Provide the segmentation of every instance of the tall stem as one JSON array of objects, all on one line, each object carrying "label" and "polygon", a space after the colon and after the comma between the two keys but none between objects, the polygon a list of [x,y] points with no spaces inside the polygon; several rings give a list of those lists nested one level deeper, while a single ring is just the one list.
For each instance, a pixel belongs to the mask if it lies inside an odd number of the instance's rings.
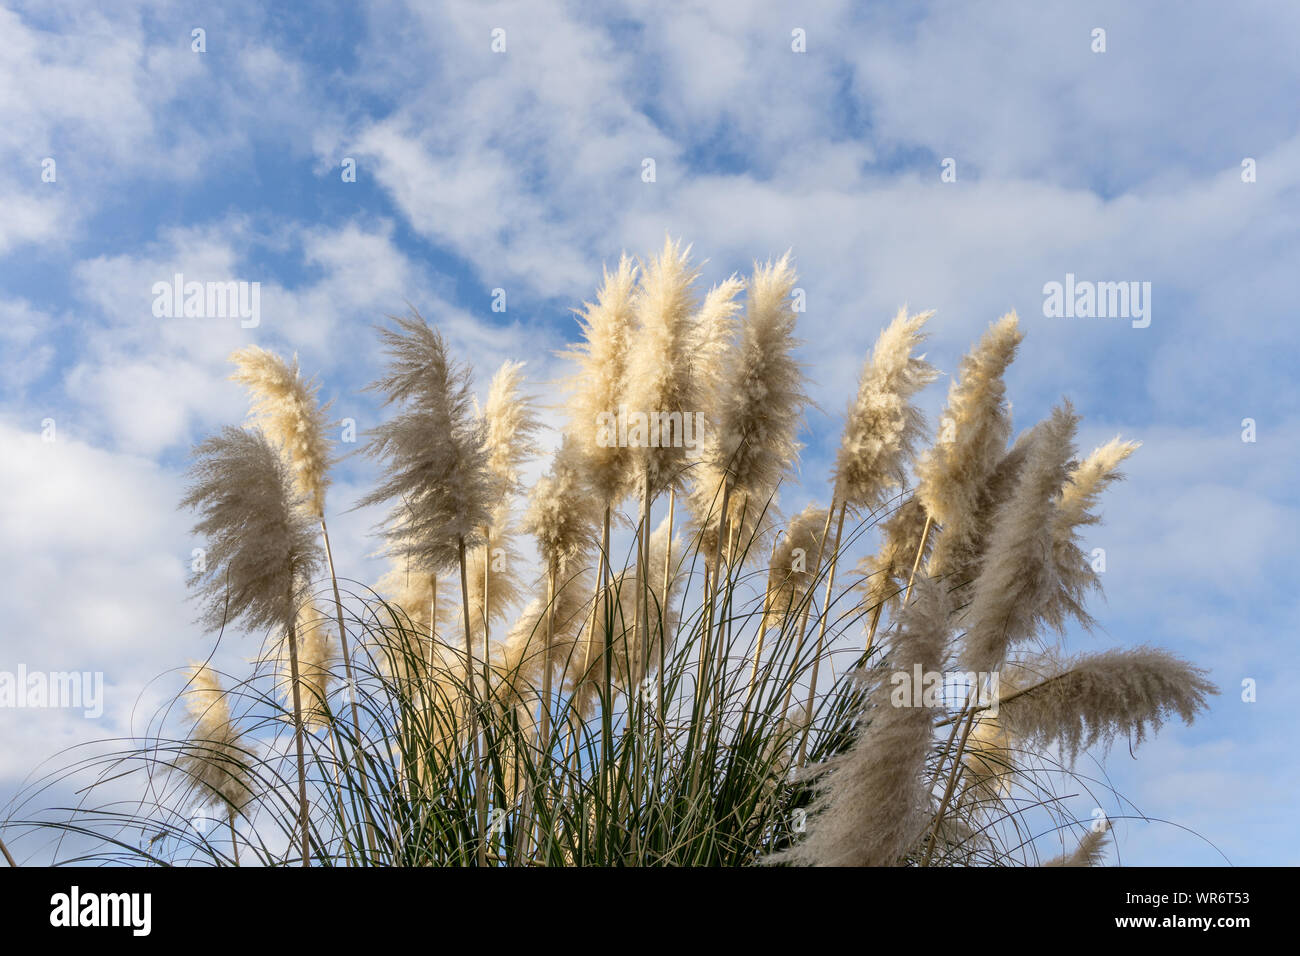
[{"label": "tall stem", "polygon": [[[749,691],[747,701],[752,698],[754,691],[763,648],[769,613],[769,603],[771,596],[770,587],[764,591],[763,605],[752,667]],[[769,560],[769,578],[771,574],[771,569],[782,532],[778,532],[774,539]],[[793,572],[787,570],[787,580]]]},{"label": "tall stem", "polygon": [[706,598],[707,606],[707,625],[701,646],[699,668],[699,678],[697,694],[697,706],[702,706],[705,694],[710,693],[711,668],[713,653],[713,625],[718,593],[721,585],[721,576],[722,554],[725,546],[726,520],[730,504],[731,486],[729,480],[724,480],[723,491],[718,521],[717,541],[710,585],[707,590]]},{"label": "tall stem", "polygon": [[606,573],[608,567],[607,558],[609,543],[609,535],[611,507],[608,503],[605,507],[601,547],[598,559],[598,570],[596,587],[584,650],[582,668],[578,677],[579,682],[585,682],[590,665],[590,650],[594,639],[597,617],[601,603],[601,594],[603,593]]},{"label": "tall stem", "polygon": [[[649,610],[649,541],[650,533],[649,526],[651,498],[649,468],[645,472],[642,493],[642,512],[638,542],[638,626],[638,641],[640,648],[642,680],[648,675],[650,659]],[[634,693],[629,687],[629,694]],[[631,675],[629,667],[629,679]]]},{"label": "tall stem", "polygon": [[437,651],[436,625],[437,617],[437,601],[438,583],[436,574],[430,574],[430,613],[429,636],[430,641],[428,665],[431,680],[435,667],[435,658]]},{"label": "tall stem", "polygon": [[[590,669],[590,651],[594,642],[598,615],[604,610],[607,616],[609,597],[608,593],[610,533],[612,502],[607,502],[604,510],[596,592],[594,596],[588,637],[585,643],[582,668],[575,687],[580,687],[587,682]],[[598,791],[603,801],[606,788],[606,769],[609,751],[608,746],[611,726],[607,709],[602,705],[602,767],[598,785]],[[602,653],[605,693],[609,695],[611,652],[609,628],[607,619]],[[573,747],[573,757],[576,768],[579,764],[579,736],[581,720],[571,720]]]},{"label": "tall stem", "polygon": [[932,516],[928,514],[927,515],[914,561],[911,570],[906,590],[904,594],[904,602],[910,597],[910,593],[925,547],[930,529],[932,525]]},{"label": "tall stem", "polygon": [[548,569],[546,626],[544,650],[542,659],[543,679],[540,721],[539,744],[543,762],[549,746],[552,684],[552,669],[551,658],[554,639],[554,609],[556,597],[556,569],[552,567]]},{"label": "tall stem", "polygon": [[[688,741],[697,746],[704,747],[705,711],[708,699],[711,695],[711,675],[714,613],[718,591],[721,583],[720,573],[731,487],[729,480],[724,479],[721,505],[719,514],[714,566],[710,580],[706,567],[705,608],[704,629],[700,647],[697,685],[691,724],[688,730]],[[699,785],[701,759],[692,759],[692,773],[688,791],[689,797],[693,800]]]},{"label": "tall stem", "polygon": [[[602,756],[599,790],[602,804],[607,814],[611,812],[608,806],[613,757],[613,739],[612,708],[613,702],[612,679],[613,658],[610,580],[613,574],[608,557],[605,562],[605,579],[603,591],[604,636],[602,653],[603,669],[603,694],[601,698]],[[608,555],[610,530],[610,512],[607,507],[602,535],[602,551]]]},{"label": "tall stem", "polygon": [[801,740],[798,764],[801,768],[805,763],[808,743],[812,728],[814,703],[821,660],[825,646],[825,640],[831,609],[832,595],[847,504],[842,501],[837,519],[834,541],[830,556],[826,589],[808,694],[804,732]]},{"label": "tall stem", "polygon": [[764,645],[764,640],[767,627],[767,620],[769,616],[766,596],[764,597],[764,606],[760,618],[760,624],[752,664],[749,692],[749,696],[752,696],[757,679],[757,675]]},{"label": "tall stem", "polygon": [[235,814],[233,806],[228,806],[228,823],[231,837],[233,858],[235,866],[239,867],[239,857],[237,843],[237,834],[235,824]]},{"label": "tall stem", "polygon": [[953,765],[941,804],[935,818],[928,837],[926,853],[921,865],[926,868],[931,861],[935,848],[939,829],[953,794],[962,765],[962,755],[974,723],[976,712],[972,709],[969,714],[953,761]]},{"label": "tall stem", "polygon": [[482,616],[483,636],[482,640],[483,650],[483,662],[486,685],[486,700],[490,695],[490,680],[487,675],[490,658],[489,650],[490,630],[489,626],[490,610],[490,596],[489,589],[492,557],[491,540],[491,528],[484,528],[485,542],[484,547],[483,592]]},{"label": "tall stem", "polygon": [[298,773],[299,808],[299,824],[301,835],[302,867],[310,867],[310,846],[308,824],[308,808],[305,777],[304,732],[301,705],[299,664],[297,647],[296,622],[291,614],[288,624],[288,639],[290,654],[295,741]]},{"label": "tall stem", "polygon": [[[806,602],[798,624],[798,634],[791,671],[782,710],[782,721],[787,718],[795,687],[795,678],[806,637],[807,621],[813,601],[813,585],[811,582],[805,597]],[[825,524],[818,545],[817,557],[814,564],[813,583],[820,570],[825,552],[825,547],[830,531],[830,527],[834,512],[834,499],[827,510]]]},{"label": "tall stem", "polygon": [[476,855],[478,866],[485,867],[487,863],[487,794],[484,784],[478,710],[474,685],[475,682],[466,562],[466,549],[463,535],[458,540],[459,561],[462,593],[466,664],[467,709],[470,717],[469,728],[472,743],[477,819],[479,834]]},{"label": "tall stem", "polygon": [[[337,626],[339,630],[341,651],[344,663],[354,738],[354,752],[359,752],[362,746],[357,698],[358,692],[352,665],[347,634],[343,619],[343,610],[326,522],[322,513],[320,520],[322,534],[335,602]],[[360,764],[358,770],[363,802],[366,809],[368,843],[373,854],[377,840],[374,825],[370,815],[366,771]]]},{"label": "tall stem", "polygon": [[[662,767],[662,755],[666,723],[665,704],[666,690],[665,685],[666,649],[670,641],[668,630],[669,617],[667,607],[662,607],[661,612],[661,623],[662,631],[659,643],[659,655],[657,679],[657,704],[654,716],[656,731],[656,757],[657,763],[656,778]],[[667,603],[671,579],[673,530],[675,517],[675,489],[669,488],[668,534],[665,550],[665,557],[662,594]]]},{"label": "tall stem", "polygon": [[720,605],[719,630],[719,640],[715,646],[717,678],[714,687],[726,688],[726,673],[731,647],[733,616],[728,613],[733,595],[733,580],[730,574],[739,543],[739,529],[744,523],[748,500],[747,495],[741,499],[739,522],[727,521],[727,545],[725,553],[725,564],[727,571],[723,585],[724,589],[722,601]]},{"label": "tall stem", "polygon": [[[928,513],[903,597],[904,603],[908,600],[920,562],[924,552],[932,522],[932,518]],[[869,654],[872,648],[876,632],[884,605],[883,599],[873,610],[869,631],[864,654]]]},{"label": "tall stem", "polygon": [[[638,602],[639,606],[638,639],[641,661],[639,679],[633,687],[629,668],[628,706],[630,715],[634,709],[637,716],[635,731],[636,735],[632,743],[634,757],[631,801],[629,809],[635,812],[643,805],[638,792],[645,778],[644,765],[645,758],[646,698],[641,685],[649,678],[652,634],[649,618],[653,571],[650,566],[650,534],[651,497],[650,472],[647,466],[642,489],[642,507],[638,559]],[[636,824],[632,828],[634,858],[640,861],[640,827]]]}]

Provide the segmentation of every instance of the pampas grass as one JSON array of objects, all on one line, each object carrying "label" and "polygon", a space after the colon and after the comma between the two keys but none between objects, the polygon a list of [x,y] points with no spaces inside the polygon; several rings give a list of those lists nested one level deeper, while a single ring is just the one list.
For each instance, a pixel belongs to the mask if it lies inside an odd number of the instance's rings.
[{"label": "pampas grass", "polygon": [[492,484],[485,421],[474,414],[469,369],[452,359],[442,336],[415,313],[394,319],[396,328],[380,329],[380,336],[389,354],[388,373],[367,388],[382,395],[386,406],[399,411],[373,430],[365,452],[384,464],[378,487],[361,499],[359,507],[386,503],[391,509],[386,533],[391,547],[427,573],[444,573],[460,564],[462,548],[483,545],[483,530],[490,522]]},{"label": "pampas grass", "polygon": [[587,479],[597,500],[616,506],[628,493],[634,480],[631,464],[631,448],[618,443],[600,443],[597,424],[600,416],[617,411],[627,400],[627,379],[635,319],[634,299],[638,269],[626,254],[613,274],[607,270],[595,304],[587,303],[577,319],[584,341],[561,353],[576,365],[575,372],[565,385],[569,391],[570,436],[587,470]]},{"label": "pampas grass", "polygon": [[[771,517],[768,505],[774,500],[779,484],[796,466],[801,445],[797,437],[808,397],[805,391],[805,375],[794,353],[799,344],[795,336],[796,315],[790,301],[796,277],[788,256],[757,267],[747,285],[747,302],[734,355],[711,377],[714,426],[709,431],[696,482],[697,496],[709,501],[725,483],[729,506],[718,510],[711,527],[732,541],[732,550],[758,541]],[[729,564],[736,555],[723,552]],[[716,363],[704,362],[705,369]]]},{"label": "pampas grass", "polygon": [[1205,671],[1165,651],[1147,646],[1078,656],[1059,662],[1052,654],[1018,664],[1008,672],[1000,720],[1007,730],[1020,740],[1035,747],[1058,746],[1071,762],[1083,751],[1101,743],[1107,749],[1117,736],[1124,736],[1133,747],[1142,743],[1149,734],[1158,732],[1168,718],[1176,716],[1188,723],[1206,704],[1207,695],[1214,691]]},{"label": "pampas grass", "polygon": [[207,541],[206,566],[191,579],[204,603],[202,620],[213,631],[242,620],[249,629],[273,627],[287,629],[300,809],[301,866],[309,866],[310,852],[301,694],[296,619],[302,581],[310,579],[323,563],[311,524],[284,462],[260,429],[247,431],[228,427],[196,447],[190,490],[181,503],[201,514],[194,531]]},{"label": "pampas grass", "polygon": [[1073,452],[1073,440],[1077,419],[1068,405],[1054,410],[1051,418],[1035,436],[1012,495],[999,507],[979,574],[972,585],[963,666],[969,670],[987,672],[1000,665],[1011,647],[1037,635],[1043,609],[1058,586],[1051,546],[1055,499],[1059,496]]},{"label": "pampas grass", "polygon": [[1100,827],[1088,832],[1080,841],[1078,846],[1073,852],[1051,860],[1042,865],[1046,867],[1090,867],[1099,865],[1104,853],[1105,842],[1108,834],[1108,827]]},{"label": "pampas grass", "polygon": [[[634,300],[636,324],[632,332],[635,344],[628,357],[625,399],[628,409],[654,417],[674,414],[679,420],[702,409],[703,392],[701,379],[692,373],[694,362],[696,296],[693,288],[700,272],[690,263],[690,248],[668,239],[660,255],[652,258],[640,269],[640,281]],[[644,442],[631,449],[637,473],[644,475],[651,497],[684,481],[688,452],[680,438],[661,434],[658,443]]]},{"label": "pampas grass", "polygon": [[256,794],[256,785],[250,771],[245,742],[231,715],[228,697],[215,671],[206,663],[194,663],[187,672],[187,688],[181,695],[187,714],[194,724],[190,737],[190,750],[181,757],[181,764],[195,783],[201,803],[238,813]]},{"label": "pampas grass", "polygon": [[[173,741],[169,712],[127,752],[93,762],[106,786],[132,764],[145,768],[151,803],[36,825],[105,834],[104,862],[226,862],[232,858],[178,820],[195,795],[228,812],[233,855],[270,866],[300,855],[327,865],[1038,865],[1097,865],[1105,834],[1090,830],[1075,849],[1037,835],[1080,830],[1067,806],[1084,754],[1100,759],[1117,739],[1138,745],[1172,719],[1194,720],[1215,690],[1201,669],[1153,647],[1079,653],[1065,644],[1093,622],[1085,606],[1101,584],[1085,558],[1084,537],[1137,443],[1114,439],[1079,461],[1073,448],[1079,418],[1067,401],[1013,441],[1004,376],[1023,338],[1013,313],[995,322],[960,363],[932,447],[921,451],[920,393],[937,375],[920,350],[931,313],[898,312],[875,341],[851,400],[829,481],[829,503],[781,515],[779,488],[797,469],[807,397],[791,299],[795,278],[789,255],[757,266],[748,282],[727,278],[700,298],[689,247],[672,240],[640,266],[624,255],[579,315],[580,343],[561,352],[574,366],[564,384],[566,421],[545,475],[526,488],[524,478],[542,435],[524,365],[509,361],[487,382],[482,405],[440,331],[413,312],[380,331],[387,366],[373,386],[384,407],[365,448],[378,476],[359,504],[387,509],[380,533],[391,565],[373,589],[335,576],[323,517],[331,463],[318,387],[273,354],[252,347],[236,354],[237,377],[253,395],[250,429],[226,428],[200,444],[185,504],[197,510],[207,565],[193,580],[205,625],[262,631],[275,661],[225,688],[208,669],[187,674],[185,733]],[[609,443],[598,422],[623,410],[707,415],[701,446]],[[346,681],[341,681],[317,592],[329,566]],[[953,664],[976,689],[926,683]],[[689,491],[684,521],[675,513],[677,492]],[[346,623],[357,637],[349,662]]]},{"label": "pampas grass", "polygon": [[[932,716],[924,706],[897,706],[891,698],[894,691],[885,673],[872,674],[863,715],[864,727],[847,753],[825,762],[806,838],[772,859],[800,864],[838,866],[876,866],[893,864],[900,860],[915,841],[924,824],[930,798],[923,780],[929,750]],[[924,671],[943,671],[948,623],[947,598],[942,588],[927,581],[918,589],[917,600],[904,611],[890,649],[892,670],[909,675],[917,665]]]},{"label": "pampas grass", "polygon": [[248,388],[251,398],[250,420],[261,428],[270,440],[283,448],[292,469],[297,490],[314,516],[323,517],[326,491],[329,483],[330,445],[325,433],[327,406],[321,406],[317,398],[319,385],[302,379],[296,359],[291,367],[273,353],[256,346],[248,346],[230,355],[237,371],[230,377]]},{"label": "pampas grass", "polygon": [[938,438],[934,446],[917,461],[917,494],[931,521],[943,530],[930,561],[930,573],[941,574],[953,569],[980,542],[975,519],[985,509],[989,478],[995,469],[1011,431],[1011,419],[1005,403],[1005,385],[1003,377],[1023,338],[1014,311],[991,325],[975,348],[962,361],[957,377],[950,387],[947,404],[940,420]]},{"label": "pampas grass", "polygon": [[[395,416],[375,429],[366,450],[371,456],[384,461],[384,474],[377,488],[362,499],[358,506],[386,503],[392,508],[386,533],[394,552],[408,558],[419,571],[436,575],[459,565],[462,601],[467,705],[473,715],[490,690],[485,686],[480,698],[474,690],[474,613],[467,573],[467,551],[487,544],[486,531],[490,526],[493,481],[501,482],[502,474],[493,472],[486,422],[473,412],[468,370],[451,359],[442,336],[414,312],[409,316],[395,319],[396,328],[380,330],[390,358],[388,374],[369,387],[383,395],[386,405],[402,408]],[[482,771],[476,770],[480,833],[486,830],[486,793],[481,783]],[[476,768],[481,760],[477,720],[472,718]],[[486,594],[478,609],[486,631]],[[479,845],[480,864],[486,861],[485,847]]]},{"label": "pampas grass", "polygon": [[[331,443],[326,433],[328,405],[321,405],[318,399],[319,385],[301,377],[296,356],[292,366],[270,351],[251,345],[230,355],[237,371],[230,377],[247,387],[251,400],[250,419],[278,446],[294,477],[296,489],[303,505],[319,523],[333,591],[337,628],[348,688],[355,686],[352,658],[325,513],[325,500],[329,477]],[[353,736],[360,738],[360,717],[355,695],[349,694]],[[324,635],[316,635],[311,651],[315,657],[324,652]]]},{"label": "pampas grass", "polygon": [[295,491],[287,466],[261,431],[227,427],[195,448],[190,487],[181,504],[200,514],[193,532],[206,543],[202,569],[195,571],[191,580],[202,603],[201,620],[210,630],[219,630],[228,623],[242,622],[248,630],[290,626],[295,619],[301,581],[313,577],[323,562],[316,535]]},{"label": "pampas grass", "polygon": [[188,686],[182,697],[188,715],[195,723],[188,742],[178,761],[181,771],[193,780],[201,803],[224,814],[229,826],[234,863],[238,866],[238,844],[235,816],[256,796],[256,784],[251,767],[258,757],[247,750],[247,744],[231,716],[228,698],[219,678],[208,664],[194,663],[188,672]]},{"label": "pampas grass", "polygon": [[924,342],[923,326],[933,315],[932,311],[909,316],[904,308],[880,335],[862,372],[856,397],[849,409],[835,464],[833,481],[838,501],[854,509],[876,510],[885,504],[888,491],[905,485],[908,467],[926,423],[912,399],[938,376],[938,371],[921,357],[912,353]]}]

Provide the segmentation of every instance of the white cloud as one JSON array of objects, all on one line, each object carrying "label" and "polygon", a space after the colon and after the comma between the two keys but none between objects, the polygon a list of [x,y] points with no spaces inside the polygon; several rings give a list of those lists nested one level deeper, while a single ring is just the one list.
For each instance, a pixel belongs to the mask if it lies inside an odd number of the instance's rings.
[{"label": "white cloud", "polygon": [[[601,24],[559,2],[426,7],[376,3],[344,60],[322,63],[251,7],[210,13],[208,55],[189,52],[187,19],[163,3],[90,16],[71,3],[0,16],[0,122],[9,134],[0,152],[0,255],[66,266],[67,290],[0,289],[7,455],[0,472],[5,538],[32,542],[9,572],[2,605],[19,609],[24,655],[50,649],[80,660],[114,647],[133,661],[124,689],[181,660],[174,634],[191,635],[178,585],[186,550],[172,459],[203,431],[243,418],[244,397],[226,378],[228,352],[250,340],[300,357],[342,415],[372,425],[378,404],[358,391],[383,361],[372,326],[411,302],[442,329],[482,386],[502,359],[522,356],[539,386],[564,372],[550,352],[577,331],[565,309],[592,295],[602,261],[658,249],[666,231],[694,242],[709,282],[792,247],[810,307],[801,324],[817,402],[802,486],[786,491],[788,505],[825,494],[825,462],[864,355],[898,305],[935,310],[929,358],[949,373],[988,321],[1014,306],[1030,334],[1009,379],[1019,425],[1029,424],[1067,393],[1086,417],[1085,450],[1116,431],[1147,441],[1088,539],[1109,549],[1104,629],[1118,640],[1160,639],[1208,664],[1225,688],[1287,656],[1298,609],[1279,578],[1295,552],[1294,446],[1294,259],[1300,248],[1287,213],[1300,180],[1300,142],[1274,91],[1295,86],[1294,10],[1198,6],[1177,25],[1126,5],[1011,12],[995,4],[881,8],[688,4],[667,17],[650,2],[624,3]],[[1270,751],[1275,732],[1218,703],[1210,721],[1148,745],[1138,766],[1213,792],[1218,821],[1250,811],[1251,792],[1229,775]],[[153,318],[151,285],[174,274],[263,282],[262,326]],[[1086,278],[1153,282],[1152,328],[1042,317],[1042,284],[1071,272]],[[335,546],[360,577],[372,574],[364,531],[378,515],[338,514]],[[346,460],[330,504],[341,512],[370,478],[368,462]],[[130,219],[134,197],[177,200],[165,224]],[[1183,845],[1133,830],[1136,858],[1157,859]],[[47,413],[57,418],[61,442],[49,448],[31,434]],[[359,184],[340,187],[341,156],[359,159]],[[59,183],[39,183],[39,158],[58,157]],[[940,184],[938,158],[958,158],[959,182]],[[1241,183],[1238,163],[1247,154],[1259,161],[1259,182]],[[1109,52],[1088,52],[1090,29],[1107,27]],[[1257,418],[1260,442],[1243,446],[1238,422]],[[1169,789],[1147,793],[1147,802],[1185,810]],[[490,52],[490,29],[507,29],[508,53]],[[808,30],[808,53],[789,50],[794,26]],[[508,291],[508,313],[489,310],[494,286]],[[642,158],[656,158],[658,182],[640,182]],[[97,216],[114,203],[124,215],[110,227]],[[942,382],[924,400],[933,414],[944,399]]]}]

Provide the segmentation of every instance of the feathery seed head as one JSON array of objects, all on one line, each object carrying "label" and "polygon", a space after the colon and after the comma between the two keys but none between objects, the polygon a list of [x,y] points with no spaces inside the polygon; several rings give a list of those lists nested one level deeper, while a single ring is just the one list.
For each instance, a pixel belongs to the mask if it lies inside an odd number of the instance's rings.
[{"label": "feathery seed head", "polygon": [[925,560],[934,541],[934,535],[923,536],[926,526],[926,513],[918,497],[912,496],[902,502],[890,512],[888,518],[883,522],[880,547],[876,554],[865,557],[859,564],[861,579],[857,586],[864,596],[865,606],[869,610],[894,608],[900,599],[915,563],[917,550],[922,548],[921,561]]},{"label": "feathery seed head", "polygon": [[[665,591],[665,570],[668,558],[671,529],[666,517],[651,535],[647,585],[649,638],[644,640],[637,626],[637,600],[642,588],[635,566],[630,566],[614,578],[613,627],[607,637],[612,651],[612,672],[619,690],[630,692],[646,675],[643,665],[646,658],[657,667],[661,647],[666,635],[670,638],[676,632],[679,616],[676,597],[682,578],[677,568],[670,568]],[[573,694],[578,712],[585,714],[596,699],[603,683],[603,656],[607,638],[605,623],[602,617],[597,622],[592,639],[588,642],[589,629],[582,632],[582,645],[575,647],[572,660],[576,667],[566,674],[568,688]],[[681,552],[674,545],[673,554]]]},{"label": "feathery seed head", "polygon": [[733,275],[709,290],[693,322],[692,329],[693,342],[691,346],[691,374],[695,381],[707,407],[713,408],[725,381],[734,353],[733,347],[736,328],[736,316],[742,307],[736,298],[745,287],[745,281]]},{"label": "feathery seed head", "polygon": [[419,570],[438,573],[457,565],[461,540],[469,550],[482,544],[482,529],[490,523],[491,487],[485,423],[474,415],[467,368],[451,360],[442,336],[413,311],[410,316],[396,319],[397,328],[380,330],[390,356],[388,374],[367,388],[383,393],[386,405],[400,406],[400,412],[374,430],[365,452],[384,463],[384,474],[375,490],[361,500],[358,507],[388,502],[391,512],[387,536],[391,548],[401,550]]},{"label": "feathery seed head", "polygon": [[552,614],[549,664],[568,675],[582,668],[581,649],[585,648],[586,628],[595,578],[586,567],[574,573],[557,578],[554,599],[548,604],[545,590],[531,601],[509,632],[500,649],[497,671],[515,699],[527,700],[534,696],[530,691],[540,689],[542,672],[547,663],[546,652],[548,614]]},{"label": "feathery seed head", "polygon": [[212,631],[241,618],[249,629],[287,626],[296,613],[298,585],[311,579],[323,561],[312,519],[296,491],[288,466],[260,429],[247,430],[228,426],[196,447],[194,465],[190,468],[191,485],[181,505],[200,514],[193,533],[206,538],[206,567],[190,579],[204,605],[200,620]]},{"label": "feathery seed head", "polygon": [[1052,551],[1052,530],[1056,505],[1074,450],[1073,441],[1078,419],[1068,401],[1036,428],[1012,495],[997,511],[967,613],[970,623],[965,637],[964,662],[969,670],[992,672],[1005,658],[1010,648],[1035,636],[1060,586]]},{"label": "feathery seed head", "polygon": [[765,609],[775,623],[789,610],[799,606],[813,582],[818,554],[821,550],[827,515],[826,509],[810,504],[792,519],[784,534],[780,535],[770,560]]},{"label": "feathery seed head", "polygon": [[[927,758],[931,747],[933,712],[927,707],[893,706],[890,699],[893,688],[888,672],[878,668],[863,674],[868,683],[867,708],[850,750],[825,762],[807,825],[806,838],[772,859],[800,864],[828,866],[874,866],[897,865],[922,834],[932,808]],[[913,601],[904,608],[889,651],[890,671],[910,674],[916,666],[923,672],[944,670],[949,610],[948,596],[940,584],[928,579],[918,579]]]},{"label": "feathery seed head", "polygon": [[1098,523],[1099,518],[1090,512],[1105,488],[1115,481],[1122,480],[1123,476],[1118,470],[1119,465],[1141,446],[1141,442],[1121,440],[1118,436],[1094,451],[1070,473],[1068,481],[1062,491],[1058,512],[1055,533],[1058,538],[1068,534],[1081,525]]},{"label": "feathery seed head", "polygon": [[632,478],[630,449],[617,443],[603,443],[598,440],[600,415],[616,414],[626,397],[628,365],[635,319],[635,294],[637,270],[631,259],[624,254],[617,270],[612,273],[606,270],[596,304],[586,303],[579,319],[585,342],[560,353],[577,364],[579,370],[568,380],[570,417],[569,432],[584,463],[592,489],[600,502],[617,505],[628,492]]},{"label": "feathery seed head", "polygon": [[225,810],[240,811],[254,795],[254,776],[250,765],[256,760],[231,717],[228,697],[215,671],[207,664],[195,662],[187,672],[188,686],[182,695],[188,716],[196,723],[177,765],[195,784],[203,804]]},{"label": "feathery seed head", "polygon": [[524,362],[506,361],[492,379],[484,414],[485,436],[488,470],[491,477],[489,500],[496,503],[493,524],[501,524],[508,513],[508,500],[521,490],[520,473],[528,459],[537,453],[536,434],[541,426],[530,398],[522,394]]},{"label": "feathery seed head", "polygon": [[328,473],[331,443],[326,433],[328,425],[325,414],[329,406],[320,406],[317,394],[320,387],[313,381],[306,381],[300,376],[296,355],[292,367],[274,353],[254,345],[250,345],[230,355],[237,371],[230,377],[249,389],[251,400],[250,421],[260,427],[268,438],[279,445],[290,461],[298,492],[306,501],[313,516],[323,517],[325,492],[329,482]]},{"label": "feathery seed head", "polygon": [[869,361],[863,367],[856,399],[849,408],[834,473],[835,498],[854,508],[881,508],[890,490],[906,483],[907,469],[924,426],[924,417],[912,403],[912,397],[933,381],[939,372],[922,357],[911,354],[926,339],[921,330],[933,311],[909,316],[904,307],[878,338]]},{"label": "feathery seed head", "polygon": [[737,349],[716,394],[714,424],[707,434],[701,463],[694,468],[691,511],[712,552],[718,535],[722,481],[730,483],[726,534],[739,552],[756,551],[752,546],[763,536],[781,480],[796,467],[801,446],[797,438],[808,398],[801,364],[794,357],[796,316],[789,301],[796,278],[788,253],[779,260],[756,266],[748,285],[746,308]]},{"label": "feathery seed head", "polygon": [[1109,825],[1107,824],[1090,830],[1081,840],[1077,848],[1071,853],[1059,857],[1042,864],[1045,867],[1092,867],[1100,865],[1103,858]]},{"label": "feathery seed head", "polygon": [[918,496],[929,514],[942,530],[931,561],[931,573],[940,574],[949,570],[948,555],[970,549],[975,533],[969,523],[979,511],[987,479],[1004,453],[1011,427],[1006,409],[1004,375],[1023,337],[1014,311],[991,325],[975,348],[961,362],[958,378],[952,383],[935,446],[918,461]]},{"label": "feathery seed head", "polygon": [[[690,248],[667,239],[662,253],[644,265],[634,302],[637,323],[628,362],[626,402],[629,410],[662,420],[661,416],[675,416],[680,421],[703,410],[700,380],[692,374],[693,361],[692,348],[696,340],[694,321],[696,304],[693,287],[700,273],[689,262]],[[638,472],[648,472],[652,495],[681,483],[688,452],[680,438],[662,435],[654,448],[648,442],[630,450]]]},{"label": "feathery seed head", "polygon": [[1042,747],[1057,744],[1071,763],[1081,752],[1100,742],[1107,749],[1117,736],[1127,736],[1135,747],[1143,742],[1149,732],[1157,732],[1172,714],[1189,724],[1206,705],[1206,697],[1218,690],[1206,677],[1206,672],[1161,649],[1142,646],[1129,649],[1116,649],[1062,661],[1049,652],[1005,669],[1002,679],[999,717],[1004,727],[1017,738]]},{"label": "feathery seed head", "polygon": [[596,549],[599,539],[600,501],[592,492],[587,482],[588,472],[583,468],[578,444],[572,435],[566,435],[555,452],[549,472],[539,479],[532,490],[523,520],[523,531],[535,538],[545,567],[561,575],[569,571],[572,559]]}]

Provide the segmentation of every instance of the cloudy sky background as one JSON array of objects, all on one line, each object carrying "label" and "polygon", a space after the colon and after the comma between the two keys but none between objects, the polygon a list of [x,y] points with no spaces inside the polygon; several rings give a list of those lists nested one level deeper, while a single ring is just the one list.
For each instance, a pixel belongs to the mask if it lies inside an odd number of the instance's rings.
[{"label": "cloudy sky background", "polygon": [[[567,371],[552,354],[577,334],[572,314],[620,254],[656,251],[667,233],[693,243],[709,284],[791,248],[807,298],[802,356],[814,372],[801,484],[782,495],[789,509],[828,495],[825,477],[862,358],[898,306],[935,310],[927,356],[947,374],[991,319],[1016,308],[1027,336],[1008,383],[1019,428],[1068,395],[1083,414],[1082,451],[1118,433],[1144,441],[1088,540],[1108,553],[1098,634],[1071,638],[1075,650],[1152,641],[1205,665],[1224,692],[1194,727],[1172,726],[1131,755],[1121,743],[1105,763],[1111,784],[1154,822],[1119,825],[1119,857],[1128,864],[1300,863],[1294,709],[1286,688],[1295,686],[1297,499],[1292,471],[1300,429],[1295,372],[1300,143],[1296,112],[1300,7],[1271,3],[1151,5],[942,3],[846,4],[605,4],[599,21],[583,4],[513,3],[371,4],[365,15],[339,5],[266,11],[243,4],[119,3],[107,14],[62,1],[0,7],[0,670],[103,670],[108,685],[105,718],[0,709],[0,808],[53,751],[89,737],[131,733],[178,684],[168,670],[209,652],[185,596],[191,519],[175,509],[190,444],[246,412],[225,358],[248,341],[297,355],[341,416],[372,425],[378,408],[360,389],[380,365],[372,325],[414,303],[476,368],[481,386],[505,358],[523,358],[538,392]],[[154,318],[151,286],[175,274],[261,282],[261,326],[243,330],[237,320]],[[1152,321],[1044,318],[1042,286],[1070,272],[1082,279],[1152,282]],[[373,581],[371,515],[347,513],[372,472],[354,458],[341,464],[329,502],[340,574]],[[932,418],[942,405],[947,376],[926,397]],[[1242,679],[1257,681],[1258,702],[1241,702]],[[492,289],[506,289],[508,311],[492,313]],[[356,159],[357,182],[341,181],[342,158]],[[206,53],[191,52],[192,28],[206,30]],[[41,182],[43,158],[57,161],[57,182]],[[956,160],[957,182],[940,182],[945,157]],[[1106,53],[1091,51],[1093,28],[1106,29]],[[791,51],[792,29],[806,30],[807,52]],[[506,53],[491,52],[492,29],[505,29]],[[1242,442],[1242,419],[1255,419],[1258,441]],[[1241,181],[1244,158],[1256,160],[1257,182]],[[641,181],[644,158],[656,161],[656,182]],[[57,441],[41,441],[45,418],[56,420]]]}]

